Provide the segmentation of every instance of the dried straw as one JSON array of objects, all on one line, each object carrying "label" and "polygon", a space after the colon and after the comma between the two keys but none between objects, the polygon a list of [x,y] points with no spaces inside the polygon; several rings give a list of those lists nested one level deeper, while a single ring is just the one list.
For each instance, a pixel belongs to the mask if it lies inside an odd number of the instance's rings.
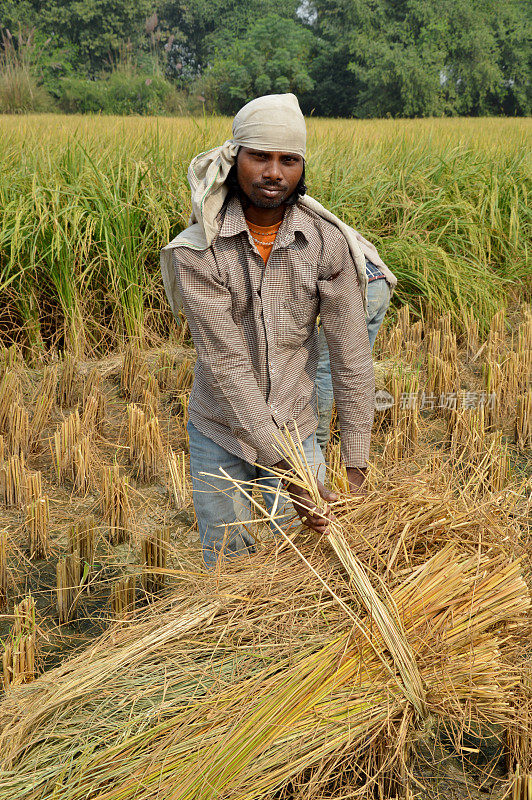
[{"label": "dried straw", "polygon": [[24,456],[21,454],[12,456],[5,461],[0,468],[0,499],[7,507],[20,506],[23,504],[25,497],[26,473]]},{"label": "dried straw", "polygon": [[104,467],[102,471],[101,496],[101,508],[104,521],[108,526],[111,544],[117,545],[128,538],[131,525],[131,508],[128,496],[128,481],[126,476],[121,476],[119,466],[116,464],[109,467]]},{"label": "dried straw", "polygon": [[77,604],[80,596],[80,575],[81,567],[79,553],[75,552],[58,561],[56,568],[56,579],[57,583],[56,596],[56,605],[60,624],[68,623],[76,617]]},{"label": "dried straw", "polygon": [[54,434],[52,446],[52,453],[57,473],[58,481],[62,484],[66,478],[74,480],[73,466],[74,450],[79,443],[81,432],[81,421],[77,407],[57,428]]},{"label": "dried straw", "polygon": [[186,475],[186,457],[184,451],[177,453],[171,450],[168,457],[168,467],[170,479],[169,489],[174,501],[176,508],[181,509],[187,506],[190,499],[188,485]]},{"label": "dried straw", "polygon": [[25,487],[25,500],[26,504],[29,504],[40,499],[42,496],[42,475],[41,471],[35,471],[37,472],[27,473]]},{"label": "dried straw", "polygon": [[82,429],[85,433],[90,434],[94,432],[101,433],[105,417],[105,396],[100,392],[95,391],[85,398],[83,408],[83,412],[81,420]]},{"label": "dried straw", "polygon": [[34,560],[46,559],[49,553],[48,533],[49,525],[49,503],[48,498],[40,498],[28,504],[26,508],[26,528],[28,539],[28,546],[30,558]]},{"label": "dried straw", "polygon": [[[399,767],[410,737],[415,736],[414,716],[388,663],[388,649],[369,617],[362,626],[352,628],[349,617],[343,619],[344,629],[328,622],[316,633],[282,638],[295,627],[292,615],[282,629],[280,625],[295,597],[302,622],[306,613],[316,619],[316,581],[297,568],[296,558],[276,551],[262,567],[257,561],[215,577],[182,576],[188,585],[139,621],[114,628],[81,656],[40,679],[34,688],[20,689],[0,706],[0,751],[3,755],[0,798],[10,790],[21,800],[60,793],[63,800],[80,800],[91,793],[105,800],[151,800],[155,795],[182,800],[206,800],[219,795],[231,800],[265,800],[296,784],[303,796],[332,796],[372,790],[378,779],[373,770],[384,738],[396,730],[398,738],[380,769]],[[516,565],[472,556],[463,558],[449,546],[398,582],[390,596],[405,635],[412,647],[426,694],[428,715],[467,725],[480,716],[486,722],[506,721],[512,712],[507,699],[517,678],[501,657],[494,630],[508,631],[529,608],[529,597]],[[326,600],[318,602],[318,618],[331,616]],[[343,595],[348,601],[349,587],[344,584]],[[362,630],[372,629],[371,642]]]},{"label": "dried straw", "polygon": [[175,372],[174,391],[176,395],[179,395],[190,390],[192,386],[194,378],[193,363],[190,359],[184,358],[176,369]]},{"label": "dried straw", "polygon": [[173,374],[177,365],[177,357],[165,350],[159,356],[156,363],[155,373],[160,391],[168,391],[171,387]]},{"label": "dried straw", "polygon": [[131,399],[134,386],[140,376],[147,376],[148,373],[144,362],[142,353],[136,345],[128,345],[125,349],[120,378],[120,387],[122,392],[126,398]]},{"label": "dried straw", "polygon": [[93,484],[93,456],[90,436],[84,435],[72,449],[72,457],[71,464],[74,487],[75,491],[85,494],[90,490]]},{"label": "dried straw", "polygon": [[79,568],[78,583],[88,588],[91,571],[93,566],[96,541],[96,531],[97,527],[94,515],[90,515],[83,518],[70,527],[68,534],[69,550],[71,554],[76,554],[79,560]]},{"label": "dried straw", "polygon": [[[329,525],[328,541],[350,576],[351,582],[391,653],[395,666],[400,674],[405,695],[419,715],[424,715],[426,702],[425,693],[415,660],[406,640],[396,609],[393,605],[391,597],[381,582],[379,587],[380,593],[375,590],[362,563],[350,549],[340,526],[333,518]],[[317,481],[310,468],[305,456],[301,440],[296,432],[295,439],[286,428],[278,439],[278,449],[281,456],[290,466],[290,481],[307,490],[316,509],[323,508],[324,504],[319,491]],[[266,517],[274,523],[273,514],[266,512]]]},{"label": "dried straw", "polygon": [[45,367],[42,381],[35,398],[33,418],[31,424],[31,438],[33,447],[37,444],[42,433],[49,421],[50,415],[55,403],[57,383],[57,365]]},{"label": "dried straw", "polygon": [[57,386],[57,402],[60,407],[70,407],[77,401],[77,361],[74,355],[68,352],[63,354],[61,362],[61,372]]},{"label": "dried straw", "polygon": [[21,405],[15,402],[10,406],[8,414],[7,442],[8,450],[13,454],[18,455],[23,454],[27,456],[30,443],[30,429],[29,416],[27,410]]},{"label": "dried straw", "polygon": [[14,611],[15,620],[10,637],[5,645],[2,660],[3,683],[5,689],[33,681],[36,673],[36,627],[35,602],[30,594],[15,606]]},{"label": "dried straw", "polygon": [[11,407],[20,402],[20,381],[16,372],[12,370],[6,370],[0,379],[0,431],[6,432],[8,429],[10,418],[10,413]]},{"label": "dried straw", "polygon": [[115,618],[120,619],[131,615],[135,608],[135,576],[130,575],[123,578],[118,581],[112,586],[110,600],[111,613]]},{"label": "dried straw", "polygon": [[515,707],[516,715],[509,728],[507,741],[508,751],[508,764],[511,775],[511,800],[532,800],[532,671],[528,662],[525,669],[521,684],[515,698]]},{"label": "dried straw", "polygon": [[165,574],[170,543],[170,529],[167,527],[156,530],[147,535],[142,541],[141,548],[141,560],[144,565],[141,580],[144,591],[148,594],[155,594],[164,588],[165,580]]},{"label": "dried straw", "polygon": [[8,597],[8,566],[7,562],[8,548],[8,534],[7,530],[0,530],[0,612],[6,608]]},{"label": "dried straw", "polygon": [[532,448],[532,387],[525,395],[521,395],[517,399],[515,430],[515,440],[520,450],[523,451]]},{"label": "dried straw", "polygon": [[127,406],[128,414],[128,433],[130,452],[130,460],[140,481],[148,482],[157,476],[164,451],[159,429],[159,422],[158,418],[134,404]]},{"label": "dried straw", "polygon": [[495,313],[491,320],[490,329],[487,340],[486,355],[488,361],[497,361],[506,345],[506,328],[505,309],[502,309]]}]

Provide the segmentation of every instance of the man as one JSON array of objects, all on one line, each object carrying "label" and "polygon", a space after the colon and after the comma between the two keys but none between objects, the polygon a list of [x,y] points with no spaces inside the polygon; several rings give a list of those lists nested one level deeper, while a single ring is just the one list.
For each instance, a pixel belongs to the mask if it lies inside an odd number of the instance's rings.
[{"label": "man", "polygon": [[[376,337],[390,303],[391,294],[397,283],[397,279],[380,259],[373,256],[376,260],[381,261],[382,267],[380,268],[366,257],[367,291],[367,298],[366,321],[371,349],[373,349]],[[316,437],[324,455],[325,455],[329,438],[334,398],[329,353],[325,336],[323,331],[320,327],[319,338],[320,352],[317,369],[316,386],[318,423]]]},{"label": "man", "polygon": [[[328,345],[333,385],[341,432],[342,452],[352,492],[360,493],[366,471],[374,409],[374,374],[364,312],[367,281],[361,238],[304,192],[305,122],[294,94],[259,97],[242,108],[233,120],[233,139],[193,159],[188,174],[192,192],[192,225],[162,251],[161,264],[165,288],[175,314],[182,301],[198,356],[189,406],[189,432],[193,497],[206,567],[214,567],[222,551],[227,557],[253,551],[254,540],[243,523],[251,517],[243,496],[218,475],[220,466],[237,481],[259,481],[266,504],[271,508],[278,482],[269,470],[284,471],[289,467],[279,456],[278,435],[284,425],[299,432],[308,462],[322,482],[324,474],[323,455],[315,437],[314,386],[319,349],[316,321],[319,314]],[[295,510],[308,527],[322,534],[329,521],[313,509],[310,495],[287,481],[286,487]],[[327,503],[337,497],[319,484],[320,494]]]}]

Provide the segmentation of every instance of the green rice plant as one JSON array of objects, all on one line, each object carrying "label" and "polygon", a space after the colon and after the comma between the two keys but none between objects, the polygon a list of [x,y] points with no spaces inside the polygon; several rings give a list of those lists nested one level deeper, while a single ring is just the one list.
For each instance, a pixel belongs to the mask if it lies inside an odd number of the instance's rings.
[{"label": "green rice plant", "polygon": [[[0,159],[0,327],[32,351],[52,344],[81,354],[87,348],[107,349],[134,340],[140,343],[175,332],[175,323],[165,298],[159,271],[159,248],[186,226],[191,208],[186,171],[192,156],[222,142],[230,135],[230,120],[224,118],[182,119],[57,117],[45,116],[0,117],[2,144]],[[308,120],[307,181],[310,193],[375,243],[384,259],[398,276],[397,301],[410,303],[413,320],[429,305],[437,315],[451,310],[454,330],[465,333],[467,314],[475,313],[481,336],[485,336],[494,313],[516,298],[530,298],[532,286],[527,262],[530,221],[528,206],[530,172],[526,158],[530,119],[423,120]]]}]

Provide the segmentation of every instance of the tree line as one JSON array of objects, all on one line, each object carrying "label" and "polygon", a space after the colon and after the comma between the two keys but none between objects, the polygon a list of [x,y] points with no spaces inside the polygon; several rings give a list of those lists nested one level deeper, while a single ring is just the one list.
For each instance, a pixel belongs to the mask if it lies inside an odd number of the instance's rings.
[{"label": "tree line", "polygon": [[531,0],[275,0],[159,0],[61,0],[0,0],[0,109],[3,91],[14,93],[13,82],[24,74],[35,83],[34,95],[67,111],[108,111],[116,113],[174,113],[203,110],[232,114],[250,98],[264,93],[294,91],[306,113],[324,116],[365,117],[408,117],[454,115],[528,115],[531,110]]}]

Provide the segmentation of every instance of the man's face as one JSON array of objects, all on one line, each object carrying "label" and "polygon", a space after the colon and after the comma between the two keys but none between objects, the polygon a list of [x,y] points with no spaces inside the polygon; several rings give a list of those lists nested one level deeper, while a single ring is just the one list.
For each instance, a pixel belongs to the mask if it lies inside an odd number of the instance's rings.
[{"label": "man's face", "polygon": [[240,188],[254,206],[265,209],[279,208],[295,190],[303,172],[304,162],[301,156],[286,152],[267,152],[244,147],[240,147],[237,158],[237,177]]}]

